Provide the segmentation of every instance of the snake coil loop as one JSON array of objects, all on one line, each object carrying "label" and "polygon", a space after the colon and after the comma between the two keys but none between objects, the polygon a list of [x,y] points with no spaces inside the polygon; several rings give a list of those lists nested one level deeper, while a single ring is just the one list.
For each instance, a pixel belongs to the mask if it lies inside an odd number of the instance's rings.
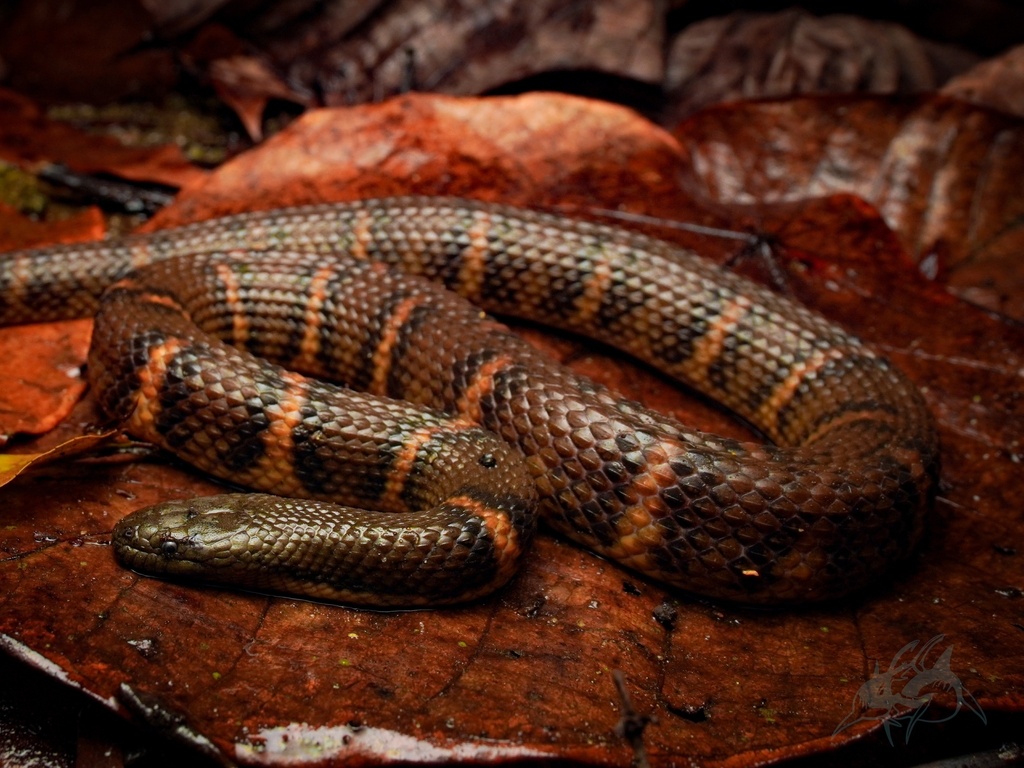
[{"label": "snake coil loop", "polygon": [[[152,264],[108,290],[96,320],[89,375],[103,409],[134,433],[231,482],[303,500],[237,495],[185,502],[128,516],[115,533],[116,552],[130,566],[362,604],[429,604],[470,599],[502,583],[513,573],[531,533],[536,510],[549,527],[651,578],[710,597],[764,605],[819,600],[856,590],[911,551],[921,535],[937,466],[937,442],[930,414],[913,384],[861,342],[814,313],[679,248],[623,229],[499,206],[450,199],[400,198],[246,214],[118,241],[14,253],[0,257],[0,322],[95,313],[100,292],[139,264]],[[775,445],[750,444],[691,431],[556,365],[478,309],[544,322],[611,343],[718,400],[759,428]],[[382,512],[338,511],[334,501]],[[345,390],[306,376],[340,380]]]}]

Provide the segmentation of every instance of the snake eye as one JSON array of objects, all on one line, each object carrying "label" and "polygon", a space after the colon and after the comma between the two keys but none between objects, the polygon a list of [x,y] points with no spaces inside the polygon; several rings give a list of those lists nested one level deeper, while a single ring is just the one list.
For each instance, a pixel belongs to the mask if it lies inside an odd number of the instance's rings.
[{"label": "snake eye", "polygon": [[161,542],[160,547],[160,553],[165,556],[169,557],[175,555],[178,550],[178,545],[176,541],[168,539]]},{"label": "snake eye", "polygon": [[498,464],[496,457],[491,453],[485,453],[479,457],[479,463],[486,468],[494,468]]}]

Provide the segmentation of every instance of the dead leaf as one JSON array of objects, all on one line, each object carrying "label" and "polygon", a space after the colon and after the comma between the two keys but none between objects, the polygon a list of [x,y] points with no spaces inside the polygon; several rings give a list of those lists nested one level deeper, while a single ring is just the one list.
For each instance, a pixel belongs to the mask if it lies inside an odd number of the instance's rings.
[{"label": "dead leaf", "polygon": [[233,162],[223,165],[200,186],[184,189],[174,204],[157,215],[145,228],[156,229],[231,213],[305,203],[407,194],[445,194],[524,204],[549,202],[570,209],[605,200],[639,208],[652,194],[670,200],[675,192],[679,149],[670,135],[626,109],[588,100],[544,94],[477,100],[415,94],[359,109],[311,111],[296,120],[297,126],[269,139],[258,151],[269,163]]},{"label": "dead leaf", "polygon": [[46,118],[35,103],[11,91],[0,88],[0,158],[18,166],[29,168],[42,164],[61,164],[81,173],[105,173],[141,182],[155,182],[174,187],[201,182],[206,172],[187,162],[178,146],[168,145],[152,148],[138,148],[126,147],[110,137],[89,135],[62,123]]},{"label": "dead leaf", "polygon": [[[104,219],[98,209],[89,208],[70,218],[54,221],[38,222],[24,216],[9,206],[0,203],[0,225],[3,231],[3,242],[4,250],[27,248],[56,243],[68,243],[99,239],[105,231]],[[0,142],[0,152],[4,151]]]},{"label": "dead leaf", "polygon": [[204,23],[227,5],[231,0],[193,0],[182,3],[170,3],[163,0],[140,0],[140,4],[150,16],[157,30],[164,36],[176,36],[194,29],[198,25]]},{"label": "dead leaf", "polygon": [[[114,0],[99,2],[73,2],[59,17],[28,7],[12,9],[0,30],[0,54],[10,67],[9,86],[55,100],[103,101],[129,97],[153,99],[166,92],[179,76],[177,40],[188,50],[190,34],[202,36],[204,23],[230,29],[232,35],[246,42],[262,70],[280,73],[293,99],[304,104],[316,96],[333,105],[371,102],[412,89],[460,94],[480,93],[546,71],[598,71],[655,85],[662,78],[666,7],[653,0],[637,2],[564,3],[560,0],[490,4],[433,0],[311,4],[296,2],[258,6],[235,2],[129,3],[126,9]],[[65,64],[74,60],[74,72]]]},{"label": "dead leaf", "polygon": [[205,74],[220,99],[235,112],[252,141],[259,142],[263,135],[262,119],[267,103],[274,98],[306,104],[311,100],[300,97],[298,93],[280,78],[267,61],[248,52],[248,46],[229,29],[220,24],[212,23],[202,27],[197,35],[181,53],[189,68]]},{"label": "dead leaf", "polygon": [[1024,269],[1019,254],[1024,248],[1024,187],[1019,183],[1024,171],[1024,123],[1019,119],[948,98],[936,97],[910,98],[846,97],[735,104],[708,109],[681,125],[675,132],[689,155],[687,187],[713,201],[732,203],[788,201],[838,193],[856,194],[875,205],[919,263],[920,270],[976,304],[1024,320]]},{"label": "dead leaf", "polygon": [[593,70],[649,83],[658,83],[663,75],[664,8],[650,0],[638,2],[563,3],[557,0],[489,5],[422,0],[416,3],[396,2],[378,4],[378,8],[322,7],[299,19],[281,19],[276,27],[257,19],[262,28],[252,36],[262,44],[267,55],[306,93],[319,93],[327,105],[372,102],[413,89],[453,94],[479,94],[516,80],[548,71]]},{"label": "dead leaf", "polygon": [[144,95],[152,100],[167,92],[178,77],[172,50],[152,44],[153,20],[140,3],[115,0],[99,0],[95,2],[70,2],[57,9],[50,6],[17,6],[5,8],[0,31],[0,54],[8,69],[3,82],[6,86],[53,101],[80,100],[99,102]]},{"label": "dead leaf", "polygon": [[28,454],[0,454],[0,487],[7,484],[29,469],[60,461],[66,461],[89,451],[108,441],[116,432],[112,430],[102,433],[78,436],[62,443],[55,448],[40,453]]},{"label": "dead leaf", "polygon": [[[1020,556],[1005,544],[1020,538],[1022,522],[1014,504],[1024,422],[1020,397],[1022,331],[956,299],[922,278],[872,207],[843,195],[815,203],[699,209],[674,186],[687,165],[672,138],[626,110],[568,97],[533,96],[485,100],[409,97],[370,107],[311,112],[262,147],[229,162],[158,218],[165,225],[248,208],[409,192],[466,194],[529,204],[656,214],[752,233],[747,241],[663,230],[663,234],[748,268],[761,267],[781,287],[875,342],[922,386],[941,424],[945,486],[921,555],[875,589],[848,600],[781,614],[749,611],[675,595],[549,536],[540,536],[520,577],[496,596],[464,609],[388,614],[166,583],[126,573],[115,565],[105,538],[119,516],[155,500],[213,492],[216,486],[169,462],[62,468],[4,489],[5,524],[0,533],[0,639],[9,653],[47,665],[120,712],[126,693],[182,733],[209,740],[222,756],[246,764],[383,764],[398,756],[443,761],[561,760],[596,765],[628,765],[633,751],[614,733],[622,711],[611,672],[621,669],[636,712],[657,716],[643,736],[652,764],[741,765],[823,752],[882,729],[875,719],[834,735],[878,659],[884,667],[907,642],[943,634],[955,649],[952,670],[987,712],[1021,712],[1024,675],[1019,661],[1020,607],[1006,589],[1022,582]],[[694,403],[650,374],[574,341],[557,340],[552,348],[632,394],[686,417]],[[721,414],[705,410],[697,423],[719,430]]]},{"label": "dead leaf", "polygon": [[236,112],[253,142],[259,142],[263,137],[262,120],[264,110],[271,97],[297,101],[296,96],[262,61],[250,56],[236,56],[214,60],[210,66],[209,75],[219,97]]},{"label": "dead leaf", "polygon": [[1024,44],[1011,49],[1000,55],[983,61],[949,81],[942,89],[943,93],[952,97],[1011,113],[1019,117],[1024,117]]},{"label": "dead leaf", "polygon": [[669,100],[662,120],[672,125],[708,105],[745,99],[813,94],[872,93],[917,93],[936,90],[950,77],[977,63],[977,57],[957,47],[945,46],[920,38],[902,25],[848,15],[817,16],[796,7],[774,13],[738,12],[701,21],[686,27],[673,39],[667,62],[665,84]]}]

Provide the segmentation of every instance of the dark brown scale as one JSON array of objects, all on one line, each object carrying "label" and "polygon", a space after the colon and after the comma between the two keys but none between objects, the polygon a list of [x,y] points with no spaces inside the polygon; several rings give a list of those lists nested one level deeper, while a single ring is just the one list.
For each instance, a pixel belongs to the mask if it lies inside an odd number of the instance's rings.
[{"label": "dark brown scale", "polygon": [[[455,297],[364,262],[336,259],[345,277],[315,277],[330,260],[323,255],[251,253],[244,267],[224,257],[193,256],[156,266],[143,278],[187,306],[196,322],[235,344],[326,376],[442,411],[461,411],[524,452],[548,523],[564,534],[655,579],[711,596],[759,604],[834,598],[864,584],[911,550],[921,534],[936,468],[937,446],[930,417],[915,387],[853,337],[805,309],[666,243],[614,228],[466,201],[408,198],[249,214],[107,246],[86,246],[73,265],[53,258],[60,250],[0,259],[0,281],[12,282],[11,274],[50,274],[54,295],[114,280],[143,245],[159,258],[227,249],[297,248],[380,259],[443,282],[489,310],[556,324],[615,344],[714,397],[762,429],[779,447],[751,445],[693,432],[562,369]],[[156,344],[184,338],[190,365],[220,370],[219,388],[238,382],[276,393],[255,409],[263,414],[294,397],[294,374],[264,373],[259,362],[199,354],[187,328],[156,328],[141,308],[124,307],[133,329],[98,323],[93,358],[120,343],[130,344],[93,378],[109,413],[119,413],[141,342],[117,342],[124,334]],[[243,449],[269,430],[254,413],[255,401],[244,398],[227,411],[241,423],[184,421],[179,433],[203,441],[216,430],[221,446],[178,451],[204,469],[237,482],[251,481],[223,464],[270,461]],[[389,448],[381,447],[374,481],[363,479],[350,487],[361,502],[382,493],[399,471],[395,459],[420,417],[403,411],[394,424]],[[289,447],[284,482],[318,494],[331,474],[300,429]],[[228,262],[235,266],[228,283],[200,284]],[[7,322],[27,319],[16,301],[0,305]],[[184,371],[179,379],[210,383]],[[471,479],[485,463],[464,468]],[[88,302],[64,296],[77,310]],[[485,506],[503,494],[483,493]]]}]

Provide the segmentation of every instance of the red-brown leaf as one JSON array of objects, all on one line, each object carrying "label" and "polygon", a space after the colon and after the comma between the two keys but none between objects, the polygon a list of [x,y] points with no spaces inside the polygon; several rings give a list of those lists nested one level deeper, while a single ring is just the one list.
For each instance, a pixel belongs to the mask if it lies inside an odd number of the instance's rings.
[{"label": "red-brown leaf", "polygon": [[178,146],[168,145],[151,148],[126,147],[110,137],[88,135],[65,124],[47,119],[36,104],[13,92],[0,88],[0,159],[27,168],[40,164],[59,163],[79,173],[106,173],[137,181],[160,183],[176,187],[188,183],[199,183],[206,173],[187,161]]},{"label": "red-brown leaf", "polygon": [[933,275],[969,300],[1020,319],[1024,318],[1024,227],[1024,121],[945,97],[909,98],[845,97],[734,104],[708,109],[681,125],[675,133],[689,154],[688,187],[712,200],[733,203],[784,201],[837,193],[857,194],[875,205],[928,275]]}]

